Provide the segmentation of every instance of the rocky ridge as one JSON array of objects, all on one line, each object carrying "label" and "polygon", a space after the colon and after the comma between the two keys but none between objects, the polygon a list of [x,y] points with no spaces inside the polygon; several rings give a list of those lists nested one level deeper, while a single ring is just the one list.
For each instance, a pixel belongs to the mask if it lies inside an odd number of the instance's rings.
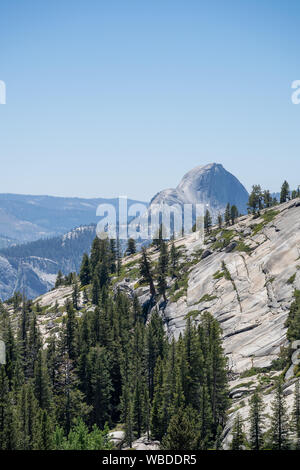
[{"label": "rocky ridge", "polygon": [[[219,321],[223,331],[223,342],[225,353],[228,357],[230,373],[230,394],[232,404],[223,442],[224,449],[229,447],[232,425],[237,410],[245,419],[248,413],[248,399],[257,384],[262,382],[264,390],[264,400],[268,410],[273,397],[273,389],[274,379],[279,372],[272,370],[272,362],[278,358],[281,347],[287,344],[285,324],[295,289],[300,289],[300,200],[296,199],[262,212],[260,217],[246,216],[240,217],[235,225],[220,229],[214,228],[201,247],[194,232],[176,241],[176,245],[181,249],[181,266],[185,272],[184,281],[177,291],[172,290],[173,281],[169,278],[169,291],[167,304],[161,298],[153,307],[149,306],[149,287],[139,285],[138,254],[124,258],[122,275],[113,281],[115,289],[120,288],[130,296],[137,295],[141,304],[148,310],[148,319],[155,308],[162,315],[168,335],[178,337],[185,327],[188,315],[197,323],[202,312],[208,311]],[[71,297],[72,287],[62,287],[45,294],[36,299],[44,312],[39,318],[40,325],[45,336],[50,331],[55,331],[64,314],[64,303],[67,297]],[[293,373],[289,375],[285,385],[285,392],[290,408],[294,383]],[[79,316],[85,310],[93,310],[93,306],[85,303],[81,300]],[[154,263],[159,253],[153,248],[149,248],[149,255]],[[56,300],[59,305],[59,312],[53,312]]]}]

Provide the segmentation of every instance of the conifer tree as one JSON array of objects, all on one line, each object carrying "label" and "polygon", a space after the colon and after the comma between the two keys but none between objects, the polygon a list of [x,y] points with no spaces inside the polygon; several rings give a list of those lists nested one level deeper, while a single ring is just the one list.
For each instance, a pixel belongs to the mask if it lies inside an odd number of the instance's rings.
[{"label": "conifer tree", "polygon": [[126,254],[128,255],[132,255],[136,253],[136,243],[134,239],[133,238],[129,238],[127,244]]},{"label": "conifer tree", "polygon": [[179,255],[180,257],[179,251],[175,246],[174,240],[172,240],[170,251],[170,266],[169,271],[170,269],[170,275],[173,279],[178,276],[179,264]]},{"label": "conifer tree", "polygon": [[197,426],[195,420],[191,413],[181,407],[172,417],[168,429],[166,436],[162,439],[162,449],[167,450],[174,450],[187,451],[196,449],[197,435]]},{"label": "conifer tree", "polygon": [[282,184],[280,196],[280,203],[285,203],[288,199],[290,191],[288,182],[285,180],[283,184]]},{"label": "conifer tree", "polygon": [[245,441],[245,436],[243,427],[243,423],[241,417],[239,413],[238,412],[235,418],[232,434],[233,436],[231,444],[231,450],[239,451],[244,449]]},{"label": "conifer tree", "polygon": [[222,224],[223,220],[222,216],[219,212],[217,219],[218,221],[218,226],[220,230],[222,228]]},{"label": "conifer tree", "polygon": [[258,214],[263,207],[262,204],[263,195],[262,194],[262,190],[260,185],[252,185],[252,190],[249,196],[248,205],[249,210],[254,214],[258,211]]},{"label": "conifer tree", "polygon": [[145,248],[143,246],[140,264],[140,274],[142,277],[143,281],[149,284],[150,292],[151,296],[154,297],[156,293],[156,291],[154,285],[154,277],[152,271],[151,264],[149,259]]},{"label": "conifer tree", "polygon": [[250,408],[249,418],[250,424],[250,433],[249,442],[251,450],[260,450],[263,446],[263,435],[264,431],[263,416],[263,402],[258,388],[253,394],[249,400]]},{"label": "conifer tree", "polygon": [[212,218],[210,213],[208,209],[207,209],[205,213],[204,220],[204,228],[207,234],[211,232],[210,231],[212,224]]},{"label": "conifer tree", "polygon": [[231,204],[227,203],[224,216],[225,225],[228,226],[230,225],[231,215],[230,205]]},{"label": "conifer tree", "polygon": [[118,236],[116,246],[116,271],[118,276],[120,276],[121,270],[122,261],[121,260],[122,256],[121,251],[120,240]]},{"label": "conifer tree", "polygon": [[72,300],[74,309],[77,310],[79,309],[79,288],[78,283],[76,278],[73,288],[72,295]]},{"label": "conifer tree", "polygon": [[292,426],[294,430],[295,434],[296,442],[296,446],[295,446],[297,450],[300,450],[300,385],[299,383],[300,379],[299,379],[295,382],[294,403],[292,418]]},{"label": "conifer tree", "polygon": [[62,271],[60,270],[59,269],[57,276],[55,284],[55,288],[60,287],[64,283]]},{"label": "conifer tree", "polygon": [[230,212],[231,222],[233,226],[235,222],[235,221],[238,216],[238,210],[236,206],[232,204]]},{"label": "conifer tree", "polygon": [[80,276],[79,274],[81,285],[84,286],[90,284],[91,280],[91,275],[90,262],[89,257],[87,253],[84,253],[83,256],[80,271]]},{"label": "conifer tree", "polygon": [[273,204],[272,197],[269,190],[265,190],[263,193],[263,197],[264,205],[266,208],[270,208]]},{"label": "conifer tree", "polygon": [[270,434],[271,432],[271,444],[273,450],[284,450],[289,448],[289,426],[287,414],[287,410],[284,396],[283,391],[283,387],[282,380],[278,379],[275,391],[275,396],[273,401],[271,405],[272,410],[271,425]]},{"label": "conifer tree", "polygon": [[157,278],[157,282],[158,290],[159,294],[163,295],[164,301],[166,301],[167,278],[169,259],[168,249],[167,245],[165,241],[162,241],[160,245],[160,251],[158,260],[157,273],[158,273]]},{"label": "conifer tree", "polygon": [[48,373],[47,364],[46,366],[45,355],[41,349],[38,354],[37,360],[35,364],[34,373],[34,385],[35,397],[37,398],[40,409],[41,408],[49,413],[51,412],[52,406],[52,396],[50,386],[50,381]]},{"label": "conifer tree", "polygon": [[74,309],[72,305],[68,300],[65,305],[67,314],[66,327],[66,346],[68,354],[70,359],[74,360],[76,358],[77,354],[77,327],[78,327]]}]

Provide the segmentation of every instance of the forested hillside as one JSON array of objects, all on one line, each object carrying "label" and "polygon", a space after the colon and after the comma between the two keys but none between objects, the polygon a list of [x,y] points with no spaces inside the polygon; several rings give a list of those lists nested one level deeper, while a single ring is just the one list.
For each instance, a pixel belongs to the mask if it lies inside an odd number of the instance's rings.
[{"label": "forested hillside", "polygon": [[121,253],[119,241],[94,239],[90,255],[83,254],[79,275],[57,276],[55,289],[32,301],[18,294],[1,306],[0,329],[6,345],[6,364],[0,367],[0,449],[108,449],[116,446],[124,448],[159,448],[171,450],[241,449],[299,449],[300,435],[300,415],[299,366],[295,360],[294,341],[300,340],[299,265],[299,199],[288,200],[285,184],[282,193],[282,204],[262,197],[259,187],[254,187],[249,199],[249,215],[242,217],[229,205],[215,227],[208,212],[205,217],[205,243],[202,249],[195,242],[195,232],[179,240],[165,241],[160,230],[152,245],[137,253],[134,240],[129,239],[125,258]]}]

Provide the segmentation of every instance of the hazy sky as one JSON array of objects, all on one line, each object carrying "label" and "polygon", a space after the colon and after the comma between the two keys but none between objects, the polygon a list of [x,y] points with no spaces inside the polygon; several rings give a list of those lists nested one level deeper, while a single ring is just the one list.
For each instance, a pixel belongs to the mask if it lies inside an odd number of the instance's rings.
[{"label": "hazy sky", "polygon": [[0,0],[0,79],[7,83],[7,105],[0,105],[0,134],[1,192],[61,195],[86,197],[127,195],[133,198],[148,199],[161,189],[176,186],[183,174],[195,166],[217,161],[238,177],[248,190],[254,182],[275,191],[279,189],[282,179],[287,178],[292,186],[300,185],[300,107],[291,103],[291,82],[300,78],[300,2],[296,0],[135,0]]}]

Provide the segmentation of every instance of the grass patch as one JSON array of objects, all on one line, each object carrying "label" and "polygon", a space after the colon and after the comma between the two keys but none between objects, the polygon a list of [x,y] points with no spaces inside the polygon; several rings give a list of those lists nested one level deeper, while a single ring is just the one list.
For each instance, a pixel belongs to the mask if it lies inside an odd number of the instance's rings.
[{"label": "grass patch", "polygon": [[170,297],[170,301],[174,303],[176,302],[182,297],[186,295],[186,291],[185,289],[181,289],[181,290],[176,291],[176,293]]},{"label": "grass patch", "polygon": [[287,280],[287,284],[291,285],[292,284],[294,283],[296,277],[296,273],[294,274]]},{"label": "grass patch", "polygon": [[221,236],[217,241],[212,244],[212,250],[220,249],[224,248],[229,245],[229,244],[232,239],[236,234],[237,233],[233,230],[226,230],[226,229],[222,231]]},{"label": "grass patch", "polygon": [[222,261],[222,269],[224,273],[225,279],[228,280],[232,281],[231,275],[224,261]]},{"label": "grass patch", "polygon": [[209,302],[217,298],[217,296],[212,296],[208,294],[206,294],[199,300],[199,304],[201,302]]},{"label": "grass patch", "polygon": [[268,223],[272,222],[275,217],[279,214],[279,211],[273,210],[269,210],[262,214],[261,217],[263,220],[263,222],[261,222],[253,227],[253,235],[255,235],[261,231]]},{"label": "grass patch", "polygon": [[219,271],[219,270],[213,274],[213,279],[217,280],[220,279],[225,276],[225,275],[224,271]]},{"label": "grass patch", "polygon": [[269,223],[269,222],[273,221],[273,220],[279,213],[279,211],[275,210],[267,210],[262,216],[263,220],[264,218],[265,223]]},{"label": "grass patch", "polygon": [[251,248],[243,242],[241,241],[240,240],[234,250],[235,251],[243,252],[248,253],[248,254],[252,252],[252,248]]},{"label": "grass patch", "polygon": [[194,318],[200,314],[201,313],[197,310],[191,310],[193,311],[189,311],[186,315],[186,318],[192,317]]}]

